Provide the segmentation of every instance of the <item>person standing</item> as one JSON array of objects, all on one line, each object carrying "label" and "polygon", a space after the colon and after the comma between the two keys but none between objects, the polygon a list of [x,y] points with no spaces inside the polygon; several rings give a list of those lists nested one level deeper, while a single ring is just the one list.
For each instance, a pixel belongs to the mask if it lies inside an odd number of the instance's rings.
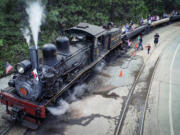
[{"label": "person standing", "polygon": [[150,14],[147,16],[148,31],[149,33],[151,29],[150,30],[151,26],[152,18]]},{"label": "person standing", "polygon": [[144,25],[144,18],[142,16],[140,23],[142,25]]},{"label": "person standing", "polygon": [[139,35],[138,38],[138,42],[139,42],[137,50],[138,50],[140,47],[142,51],[143,49],[143,45],[142,44],[143,40],[142,37],[143,39],[142,35]]},{"label": "person standing", "polygon": [[150,54],[151,46],[149,44],[146,46],[147,50],[147,54]]},{"label": "person standing", "polygon": [[151,17],[150,13],[149,15],[148,13],[147,19],[149,20]]},{"label": "person standing", "polygon": [[158,44],[159,38],[160,37],[158,33],[157,32],[154,36],[154,45],[156,46]]},{"label": "person standing", "polygon": [[128,38],[128,43],[127,41],[128,45],[128,49],[131,48],[132,43]]},{"label": "person standing", "polygon": [[152,23],[151,19],[152,18],[148,19],[148,32],[152,31],[151,30],[151,21]]},{"label": "person standing", "polygon": [[129,24],[129,30],[132,31],[133,30],[133,26],[134,22],[133,24],[132,19]]},{"label": "person standing", "polygon": [[125,31],[126,33],[129,32],[130,26],[129,28],[128,22],[125,26]]}]

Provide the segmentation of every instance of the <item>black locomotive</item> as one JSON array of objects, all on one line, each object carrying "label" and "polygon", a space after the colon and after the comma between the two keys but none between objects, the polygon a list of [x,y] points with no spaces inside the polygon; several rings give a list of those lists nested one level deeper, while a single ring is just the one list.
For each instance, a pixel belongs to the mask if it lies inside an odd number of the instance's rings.
[{"label": "black locomotive", "polygon": [[[70,29],[66,30],[64,35],[57,38],[56,44],[45,44],[42,49],[42,55],[43,57],[42,62],[39,62],[38,53],[37,49],[34,46],[30,47],[30,60],[24,60],[16,65],[17,72],[9,82],[9,86],[8,91],[4,91],[0,92],[1,102],[7,105],[7,111],[13,118],[13,120],[20,121],[24,120],[34,122],[38,125],[41,119],[45,118],[46,114],[46,105],[53,102],[66,90],[74,84],[78,82],[79,78],[83,77],[84,80],[88,75],[88,71],[93,67],[106,56],[112,50],[116,48],[121,48],[121,30],[118,28],[113,28],[111,23],[104,27],[100,27],[95,25],[91,25],[87,23],[80,23],[79,25]],[[10,106],[12,109],[8,110]],[[32,127],[31,125],[32,129],[38,126]],[[29,126],[29,124],[25,126]]]}]

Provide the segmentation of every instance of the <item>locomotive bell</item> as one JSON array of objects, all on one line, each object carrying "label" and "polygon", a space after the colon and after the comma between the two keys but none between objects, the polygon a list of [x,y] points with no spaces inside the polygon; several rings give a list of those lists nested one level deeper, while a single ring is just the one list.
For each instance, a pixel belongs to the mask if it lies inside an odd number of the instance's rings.
[{"label": "locomotive bell", "polygon": [[69,53],[69,46],[70,42],[69,44],[69,38],[65,36],[61,36],[63,37],[58,37],[56,40],[56,45],[59,52],[65,53]]},{"label": "locomotive bell", "polygon": [[57,50],[55,45],[53,44],[45,44],[43,47],[42,52],[43,50],[43,61],[44,65],[52,66],[57,63],[56,50]]}]

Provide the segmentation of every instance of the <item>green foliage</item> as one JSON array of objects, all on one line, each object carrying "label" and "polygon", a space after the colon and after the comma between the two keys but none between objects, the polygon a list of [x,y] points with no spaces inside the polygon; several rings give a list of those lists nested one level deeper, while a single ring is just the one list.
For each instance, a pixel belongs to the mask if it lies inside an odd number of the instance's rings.
[{"label": "green foliage", "polygon": [[4,40],[0,39],[0,47],[3,47],[3,41]]},{"label": "green foliage", "polygon": [[[115,23],[118,26],[132,20],[133,22],[138,23],[141,17],[146,18],[149,13],[153,15],[161,15],[165,12],[170,12],[174,9],[178,9],[180,6],[180,0],[41,0],[46,6],[46,22],[42,25],[41,30],[39,45],[41,46],[46,43],[50,42],[54,42],[59,35],[60,31],[78,24],[80,22],[86,22],[94,24],[99,25],[105,24],[111,21]],[[13,65],[20,61],[26,57],[28,57],[28,47],[26,43],[20,30],[24,25],[27,25],[27,15],[25,11],[26,4],[24,0],[0,0],[0,62],[0,76],[4,74],[6,61]]]}]

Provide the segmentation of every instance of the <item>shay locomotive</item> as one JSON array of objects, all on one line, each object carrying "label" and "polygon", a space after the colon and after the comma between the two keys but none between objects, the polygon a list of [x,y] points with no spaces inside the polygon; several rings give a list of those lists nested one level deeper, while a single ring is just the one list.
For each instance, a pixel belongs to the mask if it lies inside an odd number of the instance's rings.
[{"label": "shay locomotive", "polygon": [[[83,77],[83,79],[88,76],[88,71],[93,67],[101,60],[112,50],[118,47],[119,49],[121,46],[121,30],[118,28],[113,28],[111,23],[106,28],[88,24],[89,23],[81,23],[77,26],[72,28],[65,31],[65,35],[64,35],[56,39],[56,45],[52,44],[45,44],[42,49],[43,59],[41,64],[39,61],[38,52],[34,46],[30,47],[29,52],[30,56],[30,60],[24,60],[16,65],[16,72],[12,79],[8,83],[10,87],[0,93],[0,97],[1,103],[5,104],[7,112],[10,116],[9,120],[20,121],[24,125],[29,127],[33,129],[37,128],[40,123],[40,121],[46,117],[46,106],[50,103],[55,102],[58,97],[66,90],[74,84],[78,82],[80,77]],[[37,74],[34,73],[34,69],[36,69]]]},{"label": "shay locomotive", "polygon": [[[57,98],[61,96],[64,91],[68,90],[68,88],[79,82],[81,78],[85,79],[89,75],[89,71],[99,62],[103,59],[107,58],[113,52],[124,48],[123,41],[143,32],[147,29],[147,25],[140,26],[132,31],[125,34],[121,36],[121,30],[118,28],[114,28],[112,23],[110,23],[106,26],[102,27],[85,23],[81,23],[75,27],[66,30],[64,35],[56,39],[56,44],[47,44],[43,46],[42,50],[43,58],[42,62],[39,62],[38,51],[33,45],[29,48],[30,59],[24,60],[16,65],[16,72],[12,78],[9,82],[9,87],[4,90],[0,91],[0,102],[6,105],[6,109],[8,116],[3,117],[11,121],[19,122],[23,125],[32,129],[36,129],[40,124],[42,120],[46,118],[47,112],[46,107],[51,103],[55,103]],[[168,22],[175,19],[177,20],[180,19],[180,15],[176,16],[173,16],[169,18],[152,23],[151,27],[157,26]]]}]

